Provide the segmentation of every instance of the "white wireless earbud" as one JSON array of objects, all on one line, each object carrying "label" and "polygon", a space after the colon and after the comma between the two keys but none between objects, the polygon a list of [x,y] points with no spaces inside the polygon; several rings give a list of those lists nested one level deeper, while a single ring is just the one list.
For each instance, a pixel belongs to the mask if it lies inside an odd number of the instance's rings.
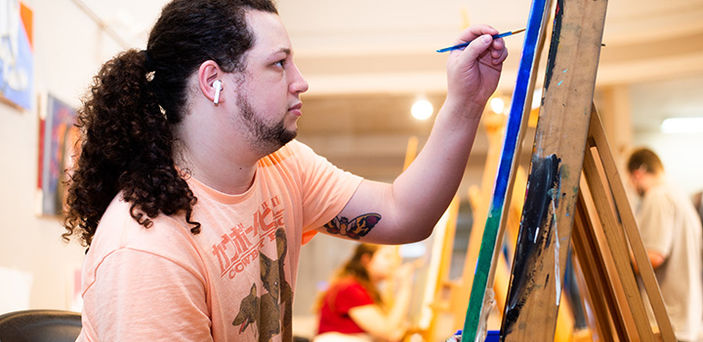
[{"label": "white wireless earbud", "polygon": [[218,104],[219,103],[219,99],[222,88],[222,82],[219,80],[215,80],[213,84],[213,85],[215,89],[215,95],[213,100],[214,104]]}]

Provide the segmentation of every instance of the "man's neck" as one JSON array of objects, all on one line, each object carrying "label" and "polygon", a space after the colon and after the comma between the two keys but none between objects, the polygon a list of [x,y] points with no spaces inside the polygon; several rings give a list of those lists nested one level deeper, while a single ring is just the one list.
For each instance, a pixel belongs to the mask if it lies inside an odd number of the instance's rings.
[{"label": "man's neck", "polygon": [[648,174],[648,178],[647,176],[645,183],[644,181],[644,193],[645,193],[653,188],[654,188],[663,184],[665,180],[663,174]]},{"label": "man's neck", "polygon": [[205,122],[200,125],[190,125],[188,130],[183,125],[176,133],[178,140],[174,147],[174,161],[179,168],[189,170],[192,177],[204,184],[218,191],[228,194],[240,194],[249,189],[253,181],[256,171],[257,161],[264,156],[251,148],[244,138],[234,133],[214,127],[206,127],[209,123]]},{"label": "man's neck", "polygon": [[221,155],[210,153],[199,153],[189,150],[174,159],[179,168],[189,170],[192,177],[196,178],[200,182],[218,191],[232,195],[244,193],[251,187],[256,173],[256,167],[258,159],[253,159],[246,161],[235,158],[227,158]]}]

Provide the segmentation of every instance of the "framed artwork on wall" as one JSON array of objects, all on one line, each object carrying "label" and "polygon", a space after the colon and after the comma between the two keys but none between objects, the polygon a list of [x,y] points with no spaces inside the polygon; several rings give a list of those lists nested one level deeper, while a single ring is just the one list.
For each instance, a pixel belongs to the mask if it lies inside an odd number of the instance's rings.
[{"label": "framed artwork on wall", "polygon": [[33,40],[33,13],[26,5],[17,0],[0,0],[0,100],[13,106],[27,110],[31,109],[34,96],[34,63]]},{"label": "framed artwork on wall", "polygon": [[65,183],[68,179],[68,170],[70,170],[77,155],[78,141],[80,133],[78,128],[74,126],[76,118],[76,110],[64,102],[49,94],[41,102],[45,103],[40,110],[39,131],[39,152],[37,185],[40,196],[40,214],[47,216],[61,216],[65,201]]}]

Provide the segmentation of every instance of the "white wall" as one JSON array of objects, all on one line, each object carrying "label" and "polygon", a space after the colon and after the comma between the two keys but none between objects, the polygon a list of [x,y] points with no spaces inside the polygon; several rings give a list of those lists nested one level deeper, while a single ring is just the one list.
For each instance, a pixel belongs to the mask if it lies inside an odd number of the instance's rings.
[{"label": "white wall", "polygon": [[653,133],[641,133],[635,135],[634,143],[636,147],[642,146],[650,148],[658,154],[664,165],[667,179],[678,187],[687,194],[692,196],[695,193],[703,190],[703,177],[700,176],[703,172],[703,158],[701,158],[701,150],[703,147],[703,134],[699,133],[685,133],[675,134]]},{"label": "white wall", "polygon": [[[77,243],[65,244],[60,238],[63,228],[59,219],[36,216],[35,202],[38,150],[38,112],[35,106],[31,111],[21,111],[0,103],[0,190],[0,216],[3,222],[0,226],[0,270],[0,287],[4,293],[0,295],[0,313],[14,309],[41,308],[70,309],[75,271],[80,269],[84,251]],[[117,52],[118,48],[109,37],[100,32],[96,24],[69,0],[23,0],[34,12],[35,92],[40,93],[48,92],[71,105],[78,106],[79,100],[102,61]],[[31,275],[32,281],[28,301],[22,298],[20,292],[6,293],[12,288],[7,269]]]},{"label": "white wall", "polygon": [[703,136],[702,132],[692,133],[662,133],[660,125],[663,118],[674,117],[698,117],[703,116],[703,75],[697,74],[653,82],[649,82],[631,85],[629,92],[632,109],[633,137],[633,147],[645,146],[654,150],[662,160],[667,175],[670,180],[688,194],[703,190],[703,159],[700,152],[703,147]]}]

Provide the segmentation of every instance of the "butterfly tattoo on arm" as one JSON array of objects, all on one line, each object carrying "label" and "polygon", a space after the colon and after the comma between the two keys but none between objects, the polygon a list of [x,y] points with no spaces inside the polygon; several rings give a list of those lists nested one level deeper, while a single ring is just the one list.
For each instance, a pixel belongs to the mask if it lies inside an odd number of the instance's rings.
[{"label": "butterfly tattoo on arm", "polygon": [[338,216],[323,226],[329,234],[337,234],[357,240],[361,237],[366,236],[373,227],[381,220],[381,215],[377,213],[368,213],[356,217],[350,220],[346,217]]}]

